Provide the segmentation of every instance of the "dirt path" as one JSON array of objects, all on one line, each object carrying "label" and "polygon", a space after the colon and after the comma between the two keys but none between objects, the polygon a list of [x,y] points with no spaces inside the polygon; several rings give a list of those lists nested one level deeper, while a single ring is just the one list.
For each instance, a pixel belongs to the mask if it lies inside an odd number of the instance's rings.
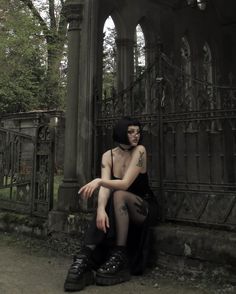
[{"label": "dirt path", "polygon": [[[64,279],[68,268],[71,262],[71,258],[64,257],[50,249],[43,246],[42,241],[36,240],[18,238],[7,234],[0,233],[0,294],[57,294],[64,293],[63,288]],[[155,275],[150,273],[142,277],[133,277],[131,281],[118,285],[110,287],[90,286],[80,293],[98,293],[105,294],[113,292],[113,294],[119,293],[126,294],[137,294],[141,293],[150,294],[223,294],[225,293],[230,294],[236,293],[236,287],[225,285],[220,287],[213,284],[192,280],[188,280],[184,277],[174,278],[170,276],[163,276],[160,274]]]}]

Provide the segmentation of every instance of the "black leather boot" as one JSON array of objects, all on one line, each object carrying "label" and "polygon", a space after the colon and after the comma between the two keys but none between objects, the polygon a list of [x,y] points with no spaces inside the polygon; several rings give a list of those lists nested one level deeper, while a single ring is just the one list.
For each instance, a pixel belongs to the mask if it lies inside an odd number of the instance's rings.
[{"label": "black leather boot", "polygon": [[130,275],[128,258],[126,252],[125,248],[120,246],[116,246],[112,251],[110,256],[106,262],[97,270],[96,275],[96,284],[101,285],[112,285],[124,282],[130,280]]},{"label": "black leather boot", "polygon": [[93,265],[91,259],[91,251],[88,247],[80,251],[80,253],[74,257],[74,260],[68,271],[68,272],[64,285],[64,290],[67,291],[79,291],[83,289],[84,287],[89,285],[94,284],[95,280],[94,278],[94,274],[92,269]]}]

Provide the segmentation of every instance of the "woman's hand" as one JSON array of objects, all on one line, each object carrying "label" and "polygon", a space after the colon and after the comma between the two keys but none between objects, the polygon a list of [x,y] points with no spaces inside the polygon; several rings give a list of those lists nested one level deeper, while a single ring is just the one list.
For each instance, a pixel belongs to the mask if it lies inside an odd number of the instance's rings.
[{"label": "woman's hand", "polygon": [[106,233],[107,229],[108,227],[109,229],[109,219],[107,214],[104,208],[98,208],[97,211],[97,215],[96,222],[97,228],[105,233]]},{"label": "woman's hand", "polygon": [[101,186],[101,184],[102,180],[99,178],[97,178],[93,180],[82,187],[81,188],[78,193],[79,194],[83,197],[81,198],[87,199],[91,197],[93,193],[97,188]]}]

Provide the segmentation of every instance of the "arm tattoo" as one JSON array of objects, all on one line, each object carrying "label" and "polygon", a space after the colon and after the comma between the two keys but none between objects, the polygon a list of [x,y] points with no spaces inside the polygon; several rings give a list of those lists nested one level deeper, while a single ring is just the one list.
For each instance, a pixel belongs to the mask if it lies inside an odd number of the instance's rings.
[{"label": "arm tattoo", "polygon": [[143,167],[144,161],[144,157],[143,159],[144,153],[144,152],[139,151],[140,154],[139,159],[136,165],[137,166],[139,167]]},{"label": "arm tattoo", "polygon": [[101,164],[101,168],[105,168],[105,166],[102,162]]}]

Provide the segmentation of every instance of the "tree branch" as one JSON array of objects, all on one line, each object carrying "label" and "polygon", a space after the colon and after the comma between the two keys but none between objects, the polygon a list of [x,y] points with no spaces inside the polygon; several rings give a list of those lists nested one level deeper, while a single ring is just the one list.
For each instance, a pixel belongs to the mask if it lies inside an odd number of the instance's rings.
[{"label": "tree branch", "polygon": [[60,17],[58,29],[58,34],[59,36],[63,36],[63,39],[65,35],[66,37],[67,27],[67,22],[65,14],[65,5],[65,1],[61,0],[61,2],[64,2],[62,5],[60,15]]},{"label": "tree branch", "polygon": [[45,35],[48,35],[49,34],[49,30],[46,23],[34,5],[32,1],[33,0],[19,0],[23,3],[29,8],[33,15],[39,22]]},{"label": "tree branch", "polygon": [[52,29],[56,30],[56,24],[55,9],[55,5],[54,0],[49,0],[49,12],[51,27]]}]

